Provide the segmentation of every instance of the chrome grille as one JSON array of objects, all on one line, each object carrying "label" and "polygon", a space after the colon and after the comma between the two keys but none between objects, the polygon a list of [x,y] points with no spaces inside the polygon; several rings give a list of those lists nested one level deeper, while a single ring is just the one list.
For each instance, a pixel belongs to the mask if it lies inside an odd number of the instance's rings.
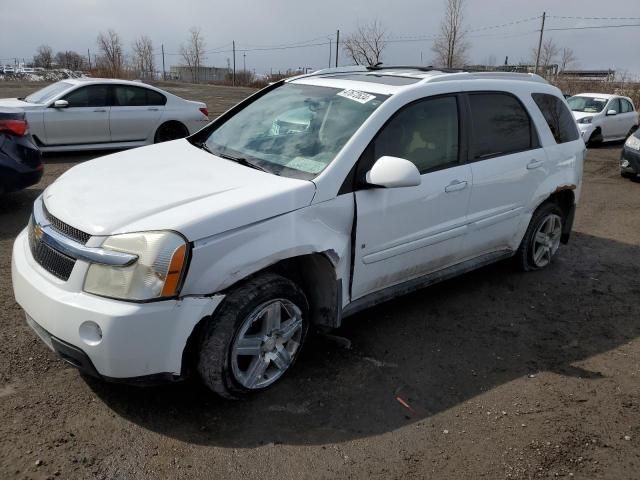
[{"label": "chrome grille", "polygon": [[33,256],[37,263],[50,273],[60,279],[66,281],[68,280],[75,264],[76,260],[61,253],[44,243],[38,240],[34,232],[35,223],[33,217],[29,223],[28,232],[28,237],[30,249]]},{"label": "chrome grille", "polygon": [[49,213],[45,206],[43,201],[42,205],[43,211],[46,218],[50,223],[53,228],[60,233],[80,243],[85,244],[90,239],[91,235],[75,228],[63,222],[56,217]]}]

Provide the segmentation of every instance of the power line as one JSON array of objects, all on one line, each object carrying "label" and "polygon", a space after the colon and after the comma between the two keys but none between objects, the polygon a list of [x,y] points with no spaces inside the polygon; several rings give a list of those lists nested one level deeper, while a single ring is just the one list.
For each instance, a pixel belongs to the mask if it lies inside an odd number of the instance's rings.
[{"label": "power line", "polygon": [[562,31],[575,30],[598,29],[616,28],[635,27],[640,27],[640,23],[636,24],[631,24],[609,25],[586,26],[582,27],[574,27],[552,28],[548,28],[547,31]]},{"label": "power line", "polygon": [[640,20],[640,17],[592,17],[570,16],[551,16],[551,15],[547,18],[563,19],[567,19],[588,20]]}]

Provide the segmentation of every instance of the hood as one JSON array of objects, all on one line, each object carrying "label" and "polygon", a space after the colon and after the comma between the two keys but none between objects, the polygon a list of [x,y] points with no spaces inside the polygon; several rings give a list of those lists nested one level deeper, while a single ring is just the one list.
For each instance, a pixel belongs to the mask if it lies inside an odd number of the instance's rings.
[{"label": "hood", "polygon": [[582,112],[572,111],[575,120],[578,120],[585,117],[591,117],[595,116],[599,114],[599,112]]},{"label": "hood", "polygon": [[43,195],[46,207],[51,214],[68,224],[92,235],[102,235],[151,230],[172,230],[180,232],[192,241],[226,231],[289,212],[309,205],[315,193],[315,184],[309,181],[281,177],[240,165],[213,155],[192,145],[185,139],[121,152],[83,163],[69,170],[45,190]]},{"label": "hood", "polygon": [[27,102],[20,100],[16,98],[4,98],[0,100],[0,107],[6,107],[23,109],[29,109],[42,107],[42,105]]}]

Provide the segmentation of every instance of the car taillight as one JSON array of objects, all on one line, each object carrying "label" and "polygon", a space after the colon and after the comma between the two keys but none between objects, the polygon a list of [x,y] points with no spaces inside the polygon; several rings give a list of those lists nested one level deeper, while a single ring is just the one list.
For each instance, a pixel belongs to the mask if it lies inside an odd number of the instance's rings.
[{"label": "car taillight", "polygon": [[201,107],[203,108],[199,108],[199,110],[201,113],[207,117],[209,116],[208,112],[208,108],[206,107]]},{"label": "car taillight", "polygon": [[28,131],[28,123],[24,120],[10,119],[8,120],[0,120],[0,132],[6,132],[18,136],[24,136]]}]

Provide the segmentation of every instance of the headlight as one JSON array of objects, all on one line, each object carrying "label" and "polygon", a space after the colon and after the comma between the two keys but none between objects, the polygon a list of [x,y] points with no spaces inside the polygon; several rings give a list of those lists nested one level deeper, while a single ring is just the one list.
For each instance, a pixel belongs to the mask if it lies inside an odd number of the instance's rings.
[{"label": "headlight", "polygon": [[625,146],[631,149],[638,150],[640,151],[640,138],[637,137],[633,135],[629,137],[625,143]]},{"label": "headlight", "polygon": [[593,120],[593,117],[584,117],[582,118],[577,120],[577,123],[582,124],[591,124]]},{"label": "headlight", "polygon": [[138,255],[138,260],[131,265],[122,267],[94,264],[89,266],[83,289],[87,292],[102,296],[126,300],[147,300],[174,296],[178,294],[180,283],[186,267],[187,245],[183,237],[173,232],[163,231],[153,231],[110,236],[104,242],[101,248]]}]

